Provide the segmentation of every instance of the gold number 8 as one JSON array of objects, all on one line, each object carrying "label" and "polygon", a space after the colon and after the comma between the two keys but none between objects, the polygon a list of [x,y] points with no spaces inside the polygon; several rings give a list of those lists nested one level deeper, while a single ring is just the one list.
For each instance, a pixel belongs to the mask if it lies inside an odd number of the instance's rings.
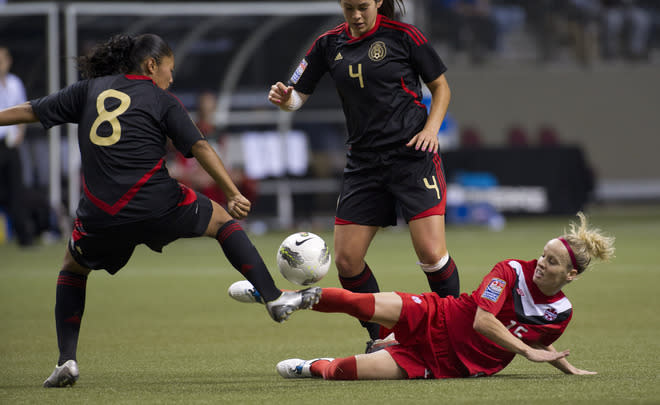
[{"label": "gold number 8", "polygon": [[[101,146],[107,146],[112,145],[118,142],[121,136],[121,126],[118,117],[129,109],[131,101],[130,97],[126,94],[116,90],[110,89],[104,91],[98,96],[96,107],[99,114],[92,126],[90,132],[90,140],[95,144]],[[107,137],[99,136],[97,132],[99,127],[103,122],[107,122],[111,125],[113,130],[111,135]],[[114,111],[107,111],[105,108],[105,100],[108,98],[115,98],[120,100],[120,104]]]}]

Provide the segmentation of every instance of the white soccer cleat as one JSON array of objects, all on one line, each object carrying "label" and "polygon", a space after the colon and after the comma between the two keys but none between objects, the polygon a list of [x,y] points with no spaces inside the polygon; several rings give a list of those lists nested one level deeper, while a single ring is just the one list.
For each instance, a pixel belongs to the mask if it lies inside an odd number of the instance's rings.
[{"label": "white soccer cleat", "polygon": [[303,309],[307,309],[319,302],[321,296],[322,290],[320,287],[313,287],[298,291],[285,291],[275,300],[266,303],[266,307],[272,319],[278,322],[282,322],[288,319],[291,313],[297,310]]},{"label": "white soccer cleat", "polygon": [[79,377],[79,370],[77,364],[75,360],[69,360],[60,366],[56,366],[52,374],[44,381],[43,386],[47,388],[58,387],[62,387],[71,386],[75,384]]},{"label": "white soccer cleat", "polygon": [[248,280],[242,280],[232,283],[228,289],[228,293],[230,297],[240,302],[249,303],[263,303],[263,299],[259,292],[255,288]]},{"label": "white soccer cleat", "polygon": [[311,365],[315,362],[320,360],[333,361],[335,358],[318,358],[310,360],[294,359],[289,359],[281,361],[275,366],[279,374],[284,378],[312,378],[311,369]]}]

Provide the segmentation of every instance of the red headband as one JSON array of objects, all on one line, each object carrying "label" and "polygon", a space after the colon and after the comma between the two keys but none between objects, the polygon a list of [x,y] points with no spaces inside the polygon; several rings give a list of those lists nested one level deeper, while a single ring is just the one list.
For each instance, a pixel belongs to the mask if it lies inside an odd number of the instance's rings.
[{"label": "red headband", "polygon": [[563,243],[567,250],[569,254],[573,268],[577,270],[579,270],[574,253],[568,242],[562,237],[559,237],[558,240],[559,240]]}]

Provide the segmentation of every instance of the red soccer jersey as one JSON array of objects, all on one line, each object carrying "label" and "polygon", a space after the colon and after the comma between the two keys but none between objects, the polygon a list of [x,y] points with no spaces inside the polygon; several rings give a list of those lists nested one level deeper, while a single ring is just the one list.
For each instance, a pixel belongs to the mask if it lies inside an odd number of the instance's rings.
[{"label": "red soccer jersey", "polygon": [[485,277],[479,287],[469,295],[463,293],[459,299],[449,298],[443,300],[446,324],[450,342],[457,356],[466,368],[471,376],[491,375],[499,371],[511,362],[515,354],[502,348],[475,331],[473,325],[477,306],[493,314],[508,328],[511,333],[521,339],[527,344],[540,343],[544,345],[550,345],[563,333],[572,316],[572,306],[569,300],[561,291],[553,296],[545,296],[532,281],[537,261],[506,260],[496,264],[489,274]]}]

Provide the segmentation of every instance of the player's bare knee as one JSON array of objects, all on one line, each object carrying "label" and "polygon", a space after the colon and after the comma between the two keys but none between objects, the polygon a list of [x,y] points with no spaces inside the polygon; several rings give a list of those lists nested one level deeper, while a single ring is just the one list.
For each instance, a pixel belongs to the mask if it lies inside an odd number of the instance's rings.
[{"label": "player's bare knee", "polygon": [[61,269],[63,271],[65,271],[86,276],[92,271],[88,268],[84,266],[75,261],[75,260],[69,251],[67,250],[65,255]]},{"label": "player's bare knee", "polygon": [[338,254],[335,258],[335,265],[337,269],[340,276],[345,277],[350,277],[358,275],[363,269],[364,265],[362,260],[354,260],[349,257],[344,255]]}]

